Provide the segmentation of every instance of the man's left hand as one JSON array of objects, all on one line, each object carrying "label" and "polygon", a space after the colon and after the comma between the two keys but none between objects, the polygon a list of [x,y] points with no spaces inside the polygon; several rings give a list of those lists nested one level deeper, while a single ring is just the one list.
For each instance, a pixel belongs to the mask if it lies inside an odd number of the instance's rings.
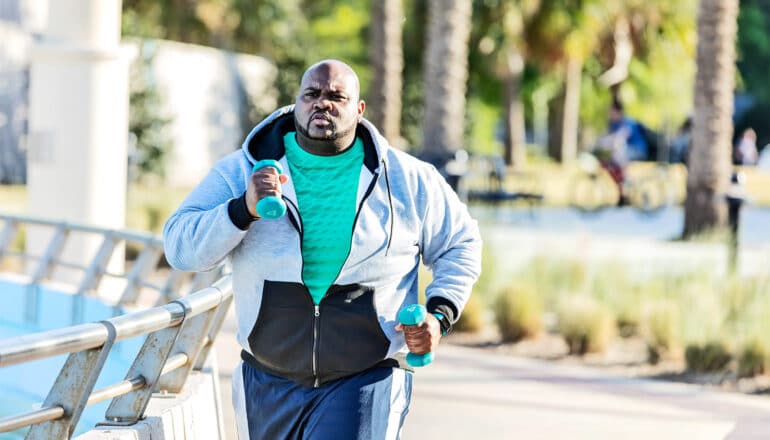
[{"label": "man's left hand", "polygon": [[416,354],[423,354],[434,351],[438,346],[441,335],[440,323],[436,317],[432,314],[428,313],[425,319],[421,324],[417,325],[406,326],[399,323],[395,328],[398,331],[403,331],[407,346],[410,352]]}]

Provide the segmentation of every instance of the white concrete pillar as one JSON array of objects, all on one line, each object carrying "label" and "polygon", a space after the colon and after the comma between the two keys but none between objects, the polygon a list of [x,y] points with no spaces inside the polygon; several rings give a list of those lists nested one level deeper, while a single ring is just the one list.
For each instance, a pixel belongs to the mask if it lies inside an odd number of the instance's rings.
[{"label": "white concrete pillar", "polygon": [[[28,171],[28,206],[31,215],[117,229],[125,226],[125,212],[128,112],[128,76],[129,56],[120,46],[121,0],[49,0],[47,30],[31,52]],[[64,250],[62,259],[85,264],[96,252],[100,239],[94,236],[76,236]],[[33,254],[42,254],[50,235],[34,229],[27,232],[27,251]],[[121,270],[122,258],[116,257],[109,270]]]}]

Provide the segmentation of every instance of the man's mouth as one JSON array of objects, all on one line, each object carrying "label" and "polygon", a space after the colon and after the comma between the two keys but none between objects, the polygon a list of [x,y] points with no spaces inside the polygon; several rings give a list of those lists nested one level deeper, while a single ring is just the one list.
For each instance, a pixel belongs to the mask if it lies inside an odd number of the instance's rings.
[{"label": "man's mouth", "polygon": [[331,117],[325,114],[316,114],[311,117],[311,121],[323,121],[328,123],[331,122]]}]

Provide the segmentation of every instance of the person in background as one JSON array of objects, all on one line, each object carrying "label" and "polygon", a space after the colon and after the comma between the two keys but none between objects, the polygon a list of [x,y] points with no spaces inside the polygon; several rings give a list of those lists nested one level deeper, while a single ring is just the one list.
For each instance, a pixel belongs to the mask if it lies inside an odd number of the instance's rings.
[{"label": "person in background", "polygon": [[649,144],[645,135],[645,129],[639,122],[625,116],[622,103],[614,99],[610,107],[608,132],[599,138],[593,152],[604,169],[609,173],[618,188],[618,206],[625,206],[628,202],[628,198],[624,192],[626,169],[630,161],[646,160],[650,153]]},{"label": "person in background", "polygon": [[757,163],[758,153],[756,144],[757,138],[756,132],[751,128],[746,128],[743,132],[734,149],[734,164],[739,165],[754,165]]},{"label": "person in background", "polygon": [[619,137],[625,146],[625,158],[629,161],[647,160],[649,156],[649,145],[645,135],[644,128],[641,123],[625,115],[623,106],[621,102],[614,99],[610,107],[609,118],[608,134],[614,137]]},{"label": "person in background", "polygon": [[[232,281],[242,361],[233,375],[233,399],[239,436],[243,439],[397,439],[408,411],[413,377],[404,361],[407,350],[420,355],[434,350],[459,316],[481,271],[481,240],[477,223],[434,167],[392,147],[363,115],[366,103],[359,96],[359,78],[348,65],[335,59],[315,63],[304,73],[294,105],[279,108],[251,131],[240,149],[221,159],[166,222],[163,235],[167,261],[178,270],[199,271],[215,267],[228,256],[232,263]],[[421,261],[432,269],[432,280],[425,290],[427,316],[421,325],[403,326],[396,321],[399,310],[418,301],[418,268]],[[277,218],[261,218],[255,207],[257,202],[272,195],[286,202],[287,214]],[[282,174],[275,165],[259,168],[265,159],[279,162]]]}]

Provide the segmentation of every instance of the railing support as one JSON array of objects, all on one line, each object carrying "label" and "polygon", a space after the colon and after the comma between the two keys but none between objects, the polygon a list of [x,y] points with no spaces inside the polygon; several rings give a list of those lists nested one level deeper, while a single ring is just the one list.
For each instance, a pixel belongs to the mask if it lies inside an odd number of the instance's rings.
[{"label": "railing support", "polygon": [[86,404],[113,345],[116,335],[114,326],[106,320],[101,323],[107,330],[108,335],[104,344],[100,347],[73,353],[69,355],[43,405],[44,408],[62,407],[64,411],[64,417],[32,426],[24,439],[31,440],[41,440],[70,438]]}]

